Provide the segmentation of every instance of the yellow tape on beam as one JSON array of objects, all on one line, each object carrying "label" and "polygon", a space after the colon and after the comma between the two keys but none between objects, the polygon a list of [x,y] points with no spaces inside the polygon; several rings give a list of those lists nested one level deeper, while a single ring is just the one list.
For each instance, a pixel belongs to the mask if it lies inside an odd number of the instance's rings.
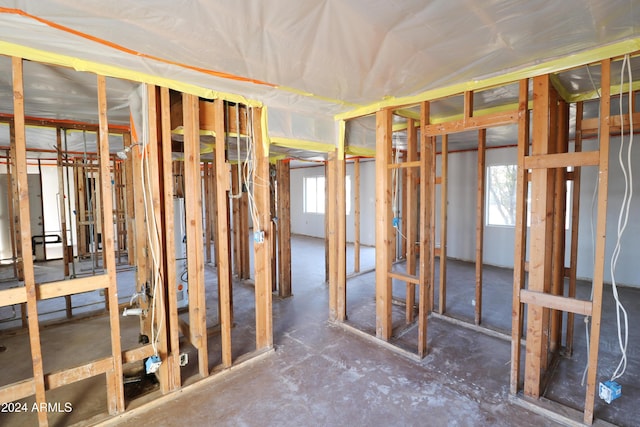
[{"label": "yellow tape on beam", "polygon": [[356,156],[367,157],[374,157],[375,155],[375,149],[373,148],[361,147],[351,146],[347,146],[345,150],[346,153],[350,155]]},{"label": "yellow tape on beam", "polygon": [[91,61],[83,60],[66,55],[57,54],[11,43],[0,41],[0,54],[16,57],[34,61],[71,68],[77,71],[88,72],[105,76],[123,79],[165,87],[186,93],[209,99],[221,99],[256,107],[262,106],[261,102],[247,99],[242,96],[213,90],[175,80],[114,66]]},{"label": "yellow tape on beam", "polygon": [[415,120],[420,120],[420,112],[418,112],[404,108],[402,109],[398,109],[393,111],[393,114],[396,115],[406,118],[411,118]]},{"label": "yellow tape on beam", "polygon": [[269,160],[270,163],[272,164],[276,164],[278,160],[283,160],[288,158],[289,157],[284,154],[279,154],[275,155],[270,155]]},{"label": "yellow tape on beam", "polygon": [[340,120],[339,123],[339,127],[338,150],[338,160],[340,161],[344,160],[345,154],[345,141],[346,127],[346,123],[344,120]]},{"label": "yellow tape on beam", "polygon": [[604,46],[534,65],[493,77],[480,80],[476,80],[453,85],[447,87],[429,90],[416,95],[404,97],[390,97],[378,102],[347,112],[336,115],[335,120],[344,120],[368,115],[385,108],[401,105],[409,105],[428,100],[434,100],[469,91],[473,91],[501,85],[540,75],[553,73],[615,57],[640,50],[640,38],[635,38]]},{"label": "yellow tape on beam", "polygon": [[305,140],[288,138],[278,137],[271,137],[271,144],[278,147],[297,149],[318,152],[326,153],[335,151],[336,147],[334,144],[325,143]]},{"label": "yellow tape on beam", "polygon": [[[215,131],[209,130],[200,129],[199,131],[199,135],[202,136],[211,136],[215,137]],[[179,135],[184,135],[184,130],[183,126],[178,126],[172,130],[172,134]]]},{"label": "yellow tape on beam", "polygon": [[[572,102],[587,101],[599,98],[599,91],[595,90],[586,93],[573,95],[569,97],[568,102]],[[620,85],[612,85],[610,90],[612,95],[618,95],[621,89]],[[631,89],[634,91],[640,90],[640,81],[636,81],[631,85]],[[622,88],[623,93],[627,93],[629,89],[629,84],[625,83]]]},{"label": "yellow tape on beam", "polygon": [[268,132],[268,125],[267,108],[265,105],[261,110],[261,122],[262,142],[265,156],[269,156],[270,138]]}]

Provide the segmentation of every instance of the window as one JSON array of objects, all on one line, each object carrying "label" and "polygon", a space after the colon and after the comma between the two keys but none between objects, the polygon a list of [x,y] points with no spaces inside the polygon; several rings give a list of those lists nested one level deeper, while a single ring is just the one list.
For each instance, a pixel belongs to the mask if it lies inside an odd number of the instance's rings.
[{"label": "window", "polygon": [[[515,226],[516,212],[516,194],[517,172],[517,165],[497,165],[487,167],[486,221],[486,225],[503,226]],[[569,180],[566,184],[566,194],[565,229],[569,229],[571,217],[573,182]],[[527,212],[527,226],[530,227],[531,223],[531,188],[530,185],[528,189]]]},{"label": "window", "polygon": [[[315,176],[313,177],[304,177],[304,213],[310,213],[325,214],[325,176]],[[350,176],[347,175],[345,181],[346,213],[348,216],[351,211],[351,183]]]},{"label": "window", "polygon": [[325,210],[325,176],[317,176],[313,177],[304,177],[304,213],[313,213],[324,214]]},{"label": "window", "polygon": [[516,199],[517,165],[496,165],[487,167],[486,219],[487,225],[508,226],[515,226]]}]

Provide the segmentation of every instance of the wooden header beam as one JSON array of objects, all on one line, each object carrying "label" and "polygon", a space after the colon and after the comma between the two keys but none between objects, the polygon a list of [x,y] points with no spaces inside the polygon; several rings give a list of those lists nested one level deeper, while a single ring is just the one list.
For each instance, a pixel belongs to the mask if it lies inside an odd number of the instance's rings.
[{"label": "wooden header beam", "polygon": [[475,117],[469,117],[454,121],[438,124],[433,124],[425,126],[425,132],[427,136],[434,136],[457,133],[472,130],[477,130],[485,128],[514,124],[518,122],[519,115],[517,110],[512,111],[501,112]]},{"label": "wooden header beam", "polygon": [[[25,116],[25,126],[31,126],[44,127],[56,129],[79,130],[94,132],[99,132],[100,124],[94,124],[78,122],[67,120],[48,119],[29,116]],[[108,132],[112,134],[122,134],[131,132],[129,126],[117,125],[108,125]],[[14,118],[12,114],[0,113],[0,123],[5,123],[10,124],[14,122]]]}]

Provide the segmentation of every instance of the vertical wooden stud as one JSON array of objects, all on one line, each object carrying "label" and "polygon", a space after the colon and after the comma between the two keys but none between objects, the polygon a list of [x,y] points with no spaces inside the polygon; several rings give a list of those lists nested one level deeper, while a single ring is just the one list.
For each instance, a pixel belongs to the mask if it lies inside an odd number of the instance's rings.
[{"label": "vertical wooden stud", "polygon": [[269,188],[269,148],[263,134],[266,130],[263,126],[263,108],[253,108],[252,118],[253,122],[254,151],[253,156],[255,164],[255,171],[253,185],[253,190],[256,210],[257,210],[259,223],[254,225],[254,232],[259,231],[264,232],[264,239],[262,243],[254,243],[255,294],[256,302],[256,349],[272,348],[273,342],[271,275],[271,239],[275,238],[270,234],[269,225],[270,221]]},{"label": "vertical wooden stud", "polygon": [[606,232],[606,226],[608,191],[609,149],[610,144],[611,60],[606,59],[601,62],[600,130],[600,154],[598,188],[598,195],[597,218],[595,240],[595,256],[593,280],[593,302],[589,354],[586,397],[585,401],[584,420],[585,424],[593,424],[593,412],[597,383],[596,383],[601,322]]},{"label": "vertical wooden stud", "polygon": [[421,103],[420,159],[421,163],[420,170],[420,224],[419,287],[418,318],[418,355],[423,358],[427,353],[427,341],[428,311],[432,308],[433,270],[434,237],[433,230],[433,209],[435,178],[435,164],[434,160],[435,152],[435,139],[427,135],[426,128],[430,119],[430,103],[426,101]]},{"label": "vertical wooden stud", "polygon": [[376,248],[376,336],[384,340],[389,340],[392,335],[392,282],[387,273],[391,271],[392,263],[392,254],[391,247],[393,240],[391,221],[392,214],[391,187],[390,170],[388,166],[391,162],[392,111],[387,109],[376,112],[376,153],[375,157],[376,177],[376,196],[375,200],[376,212],[376,226],[375,230]]},{"label": "vertical wooden stud", "polygon": [[361,219],[360,198],[360,185],[361,180],[360,163],[360,158],[355,158],[353,165],[353,175],[354,173],[353,186],[354,203],[353,207],[354,227],[354,272],[356,273],[360,272],[360,258],[361,244],[360,240],[361,228],[360,223]]},{"label": "vertical wooden stud", "polygon": [[279,160],[276,165],[277,191],[278,191],[277,204],[279,254],[278,259],[279,266],[278,270],[279,274],[279,296],[284,298],[292,295],[291,284],[291,231],[290,208],[290,163],[286,160]]},{"label": "vertical wooden stud", "polygon": [[241,195],[241,182],[238,176],[238,172],[240,168],[240,163],[231,164],[231,190],[234,197],[231,199],[232,207],[231,215],[232,223],[232,237],[233,243],[232,247],[233,267],[233,273],[238,277],[240,277],[241,265],[241,238],[242,234],[240,232],[240,201],[238,195]]},{"label": "vertical wooden stud", "polygon": [[[35,282],[33,261],[31,255],[32,251],[28,186],[26,152],[26,143],[24,97],[23,62],[22,58],[12,57],[12,71],[14,114],[14,138],[11,139],[14,163],[15,180],[17,189],[18,215],[18,222],[21,230],[19,238],[19,244],[23,253],[22,262],[25,288],[27,297],[26,308],[28,316],[29,340],[31,352],[36,404],[40,406],[46,403],[43,366],[38,319]],[[38,411],[37,415],[39,426],[48,426],[47,411]]]},{"label": "vertical wooden stud", "polygon": [[482,129],[478,130],[477,170],[476,214],[476,239],[475,262],[475,313],[474,320],[476,325],[480,325],[482,317],[483,264],[483,250],[485,211],[485,192],[486,184],[485,180],[486,176],[486,129]]},{"label": "vertical wooden stud", "polygon": [[107,374],[108,380],[108,406],[112,414],[124,411],[124,394],[122,364],[122,352],[120,340],[120,330],[114,244],[113,210],[111,176],[107,111],[106,77],[98,75],[97,79],[98,87],[98,103],[99,125],[98,141],[100,189],[102,196],[101,206],[105,215],[102,222],[102,229],[103,261],[105,270],[109,278],[108,296],[109,300],[109,313],[111,332],[111,343],[113,363],[113,370],[111,374]]},{"label": "vertical wooden stud", "polygon": [[202,177],[204,196],[204,226],[205,230],[204,235],[204,242],[205,260],[208,264],[212,262],[212,253],[211,249],[212,223],[211,219],[212,213],[210,201],[212,190],[210,186],[211,183],[209,178],[212,172],[209,161],[204,161],[203,164],[203,179]]},{"label": "vertical wooden stud", "polygon": [[338,262],[338,245],[337,202],[338,198],[336,192],[332,190],[338,187],[337,166],[337,151],[328,152],[328,158],[326,164],[326,182],[325,186],[326,198],[325,210],[326,232],[326,241],[328,245],[328,258],[329,274],[328,278],[329,290],[329,321],[338,321],[339,315],[338,292],[338,271],[339,267]]},{"label": "vertical wooden stud", "polygon": [[[406,249],[406,273],[412,276],[416,276],[416,243],[418,239],[418,221],[417,184],[419,177],[419,170],[412,167],[407,169],[406,176],[406,211],[404,215],[405,219],[406,227],[407,244]],[[414,119],[409,118],[407,121],[407,162],[413,162],[418,160],[417,149],[417,129]],[[406,285],[406,323],[408,324],[414,321],[416,295],[415,294],[416,288],[415,284],[407,282]]]},{"label": "vertical wooden stud", "polygon": [[187,266],[189,281],[189,320],[191,335],[191,341],[198,350],[199,372],[202,378],[209,375],[206,323],[206,308],[204,274],[204,261],[202,235],[203,231],[202,216],[202,199],[199,124],[199,106],[197,96],[183,93],[184,152],[185,162],[185,208],[187,244]]},{"label": "vertical wooden stud", "polygon": [[[578,241],[580,200],[581,178],[581,167],[575,167],[573,171],[572,200],[571,235],[569,271],[569,277],[568,298],[575,298],[576,294]],[[576,117],[574,147],[574,152],[578,153],[582,151],[582,128],[583,112],[584,106],[582,101],[576,103]],[[567,355],[571,356],[573,352],[574,323],[575,319],[574,313],[567,313],[566,339],[565,350]]]},{"label": "vertical wooden stud", "polygon": [[515,395],[518,390],[520,371],[520,358],[521,354],[520,343],[522,337],[523,305],[520,301],[520,291],[524,288],[525,280],[525,270],[527,222],[528,173],[524,166],[525,157],[529,154],[529,140],[528,79],[522,79],[519,85],[518,130],[518,137],[516,207],[516,218],[514,254],[514,278],[512,298],[512,324],[510,392]]},{"label": "vertical wooden stud", "polygon": [[[125,185],[125,203],[126,217],[127,249],[126,247],[128,261],[131,266],[135,265],[135,255],[136,251],[135,246],[135,220],[134,183],[133,185],[134,178],[132,168],[132,162],[135,155],[131,154],[124,163]],[[123,146],[126,147],[131,145],[131,133],[123,133]]]},{"label": "vertical wooden stud", "polygon": [[177,281],[174,225],[174,183],[172,171],[172,159],[170,109],[170,94],[168,88],[162,87],[160,93],[161,132],[160,161],[162,166],[163,212],[164,238],[163,242],[164,256],[165,288],[166,308],[165,334],[167,342],[167,380],[163,388],[164,393],[180,388],[181,383],[180,362],[179,331],[177,289]]},{"label": "vertical wooden stud", "polygon": [[448,200],[448,135],[443,135],[441,147],[441,175],[440,194],[441,198],[440,203],[440,251],[439,262],[440,266],[439,275],[439,313],[443,315],[446,311],[446,295],[447,237],[447,222]]},{"label": "vertical wooden stud", "polygon": [[[552,295],[564,295],[565,263],[565,240],[567,181],[566,168],[558,168],[555,173],[553,232],[553,263],[552,272],[553,276],[552,289]],[[556,153],[568,153],[569,123],[569,105],[558,96],[556,118]],[[560,350],[562,343],[562,310],[551,310],[551,321],[550,352],[555,353]]]},{"label": "vertical wooden stud", "polygon": [[227,225],[229,221],[228,191],[231,187],[228,167],[225,156],[225,142],[224,101],[219,99],[214,102],[214,123],[216,135],[215,148],[215,164],[216,208],[218,217],[216,235],[216,251],[217,257],[220,310],[220,315],[222,346],[222,363],[224,367],[230,367],[232,363],[231,340],[231,273],[230,269],[231,259]]},{"label": "vertical wooden stud", "polygon": [[[552,251],[548,249],[552,241],[553,191],[554,171],[550,169],[534,169],[531,173],[531,181],[532,195],[530,237],[531,239],[528,290],[542,292],[548,292],[551,281]],[[548,309],[532,304],[527,305],[527,329],[525,375],[524,391],[527,396],[537,398],[541,395],[541,375],[546,369],[548,338]],[[549,121],[551,85],[549,75],[534,77],[533,108],[533,132],[532,155],[550,154],[553,144],[550,140],[550,125]]]}]

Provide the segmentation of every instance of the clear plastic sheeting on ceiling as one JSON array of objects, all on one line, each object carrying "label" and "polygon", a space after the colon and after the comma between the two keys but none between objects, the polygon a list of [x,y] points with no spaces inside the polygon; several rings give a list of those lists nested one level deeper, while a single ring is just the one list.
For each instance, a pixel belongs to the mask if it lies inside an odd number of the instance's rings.
[{"label": "clear plastic sheeting on ceiling", "polygon": [[[258,2],[251,0],[229,2],[157,0],[153,2],[50,0],[29,1],[5,1],[0,10],[0,53],[138,82],[153,83],[208,98],[220,97],[235,102],[252,102],[269,107],[270,137],[337,144],[336,131],[327,124],[336,114],[398,98],[426,94],[430,91],[485,82],[499,76],[530,68],[541,74],[580,65],[574,55],[601,48],[600,57],[619,55],[605,48],[626,42],[626,52],[640,47],[640,3],[624,0],[601,1],[597,0],[514,0],[416,1],[314,0]],[[95,111],[95,77],[42,65],[25,65],[25,81],[39,81],[44,87],[25,89],[33,114],[70,116],[79,121],[87,121],[85,111]],[[593,91],[584,68],[559,74],[564,97],[580,97]],[[476,109],[491,109],[514,100],[513,88],[506,86],[499,90],[478,92]],[[127,123],[126,89],[109,86],[109,120]],[[461,101],[453,98],[432,109],[433,119],[456,116]],[[359,147],[357,125],[349,125],[350,146]],[[5,93],[10,73],[0,73],[0,93]],[[0,113],[10,113],[11,107],[3,96]],[[547,67],[547,62],[564,59],[555,69]]]}]

